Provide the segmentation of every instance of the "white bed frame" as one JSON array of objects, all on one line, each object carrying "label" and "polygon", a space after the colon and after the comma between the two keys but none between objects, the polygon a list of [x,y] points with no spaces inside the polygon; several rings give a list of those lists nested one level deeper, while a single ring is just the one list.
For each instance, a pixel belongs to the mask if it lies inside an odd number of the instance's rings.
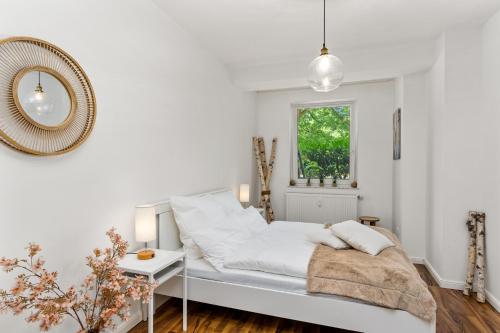
[{"label": "white bed frame", "polygon": [[[319,294],[304,294],[280,291],[266,288],[259,288],[241,284],[224,282],[192,277],[188,277],[188,299],[200,302],[279,317],[361,332],[376,333],[435,333],[435,322],[427,322],[405,311],[395,310],[368,304],[352,299],[343,298]],[[159,248],[169,250],[175,250],[182,247],[179,238],[179,234],[169,202],[165,201],[159,203],[143,205],[139,207],[154,207],[157,215]],[[182,298],[183,280],[181,276],[177,276],[158,288],[155,293],[166,296]],[[197,196],[228,191],[223,189],[195,195]]]}]

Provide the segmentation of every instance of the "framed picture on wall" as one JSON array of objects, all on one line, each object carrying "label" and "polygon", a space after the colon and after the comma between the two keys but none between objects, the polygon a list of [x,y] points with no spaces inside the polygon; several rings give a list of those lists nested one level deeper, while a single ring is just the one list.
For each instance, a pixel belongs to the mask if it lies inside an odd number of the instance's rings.
[{"label": "framed picture on wall", "polygon": [[401,108],[399,108],[394,112],[393,117],[393,160],[400,160],[401,156]]}]

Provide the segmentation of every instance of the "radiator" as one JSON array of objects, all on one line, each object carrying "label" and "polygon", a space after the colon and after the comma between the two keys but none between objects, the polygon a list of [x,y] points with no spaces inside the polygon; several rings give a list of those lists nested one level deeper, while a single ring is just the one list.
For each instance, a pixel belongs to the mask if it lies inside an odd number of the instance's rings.
[{"label": "radiator", "polygon": [[289,193],[288,193],[286,195],[286,221],[294,221],[320,223],[336,223],[357,218],[357,213],[358,195],[324,194]]}]

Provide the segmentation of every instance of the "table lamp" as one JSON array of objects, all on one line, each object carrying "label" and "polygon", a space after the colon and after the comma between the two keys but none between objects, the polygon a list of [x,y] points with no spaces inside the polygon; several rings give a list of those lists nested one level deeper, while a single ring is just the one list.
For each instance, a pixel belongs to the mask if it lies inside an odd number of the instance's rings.
[{"label": "table lamp", "polygon": [[240,187],[240,193],[239,195],[240,201],[243,205],[243,206],[247,207],[249,202],[250,202],[250,188],[249,184],[241,184]]},{"label": "table lamp", "polygon": [[156,240],[156,215],[154,207],[137,207],[135,215],[135,228],[136,242],[145,242],[145,249],[138,251],[137,256],[139,260],[146,260],[154,258],[154,251],[147,247],[147,242],[151,241]]}]

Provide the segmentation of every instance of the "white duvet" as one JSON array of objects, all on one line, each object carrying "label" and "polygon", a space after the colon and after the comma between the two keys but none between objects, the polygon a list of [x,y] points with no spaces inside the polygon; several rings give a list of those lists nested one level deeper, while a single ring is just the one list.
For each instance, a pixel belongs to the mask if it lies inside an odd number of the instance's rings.
[{"label": "white duvet", "polygon": [[239,245],[230,255],[225,258],[224,263],[225,268],[252,270],[303,278],[307,278],[307,272],[309,261],[317,244],[310,241],[309,235],[324,228],[322,224],[276,221],[270,224],[268,228],[251,239]]},{"label": "white duvet", "polygon": [[268,225],[255,208],[251,207],[244,210],[230,191],[216,195],[207,195],[200,197],[171,197],[171,203],[180,232],[180,236],[185,248],[192,257],[201,255],[220,272],[225,268],[258,271],[302,278],[306,278],[309,261],[318,242],[326,237],[334,238],[330,231],[325,229],[322,224],[276,221]]}]

